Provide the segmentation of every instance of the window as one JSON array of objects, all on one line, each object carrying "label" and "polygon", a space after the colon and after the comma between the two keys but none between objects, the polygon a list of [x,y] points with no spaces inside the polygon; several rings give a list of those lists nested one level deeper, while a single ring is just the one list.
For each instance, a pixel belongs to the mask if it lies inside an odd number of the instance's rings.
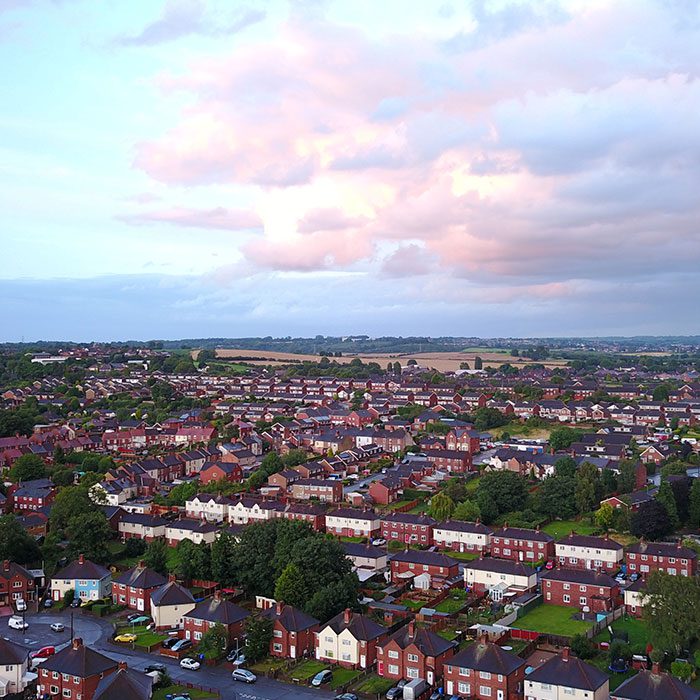
[{"label": "window", "polygon": [[406,674],[408,678],[415,679],[419,677],[419,672],[418,668],[408,667],[410,668],[406,668]]},{"label": "window", "polygon": [[197,641],[201,640],[202,636],[202,632],[198,631],[195,631],[194,635],[194,639]]},{"label": "window", "polygon": [[388,669],[388,673],[391,675],[398,675],[399,671],[399,669],[398,665],[389,664]]},{"label": "window", "polygon": [[274,630],[273,635],[276,638],[281,638],[282,636],[282,631],[280,630]]},{"label": "window", "polygon": [[490,680],[491,678],[491,673],[489,672],[485,672],[481,671],[479,674],[480,679],[486,680]]},{"label": "window", "polygon": [[582,607],[583,606],[587,605],[587,599],[585,596],[581,596],[579,599],[579,603]]},{"label": "window", "polygon": [[482,686],[484,685],[480,686],[479,691],[481,695],[486,697],[490,697],[492,693],[492,689],[488,686]]},{"label": "window", "polygon": [[398,652],[394,650],[390,650],[388,653],[388,657],[393,659],[397,659],[399,658],[399,654]]},{"label": "window", "polygon": [[342,642],[343,646],[348,646],[351,644],[351,640],[345,639],[344,638]]},{"label": "window", "polygon": [[66,689],[64,688],[62,692],[63,697],[70,698],[71,696],[71,691],[70,689]]},{"label": "window", "polygon": [[50,693],[53,695],[55,695],[59,693],[59,690],[58,686],[51,685],[50,688]]},{"label": "window", "polygon": [[279,653],[283,652],[282,651],[282,644],[278,643],[273,643],[273,651]]},{"label": "window", "polygon": [[461,683],[458,683],[458,689],[459,693],[465,695],[469,695],[471,692],[470,685],[471,684],[459,682]]},{"label": "window", "polygon": [[418,662],[418,656],[414,654],[408,654],[407,656],[407,660],[410,662]]},{"label": "window", "polygon": [[563,596],[563,602],[565,603],[569,603],[570,601],[570,596],[566,594],[564,595]]}]

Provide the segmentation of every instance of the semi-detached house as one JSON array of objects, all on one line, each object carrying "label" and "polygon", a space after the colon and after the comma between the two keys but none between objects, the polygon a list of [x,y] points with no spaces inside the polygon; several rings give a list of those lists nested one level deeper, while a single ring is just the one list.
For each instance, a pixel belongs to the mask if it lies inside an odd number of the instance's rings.
[{"label": "semi-detached house", "polygon": [[386,628],[364,615],[354,613],[350,609],[346,609],[321,627],[316,635],[315,646],[315,655],[317,660],[329,663],[336,663],[344,667],[365,669],[371,667],[375,663],[377,646],[382,642],[386,634]]},{"label": "semi-detached house", "polygon": [[489,550],[491,543],[492,529],[482,523],[452,520],[437,524],[433,529],[433,538],[435,545],[441,548],[450,549],[454,551],[465,552],[484,553]]},{"label": "semi-detached house", "polygon": [[624,547],[607,536],[600,537],[576,534],[572,532],[565,538],[555,542],[555,555],[560,567],[571,569],[581,569],[602,570],[613,572],[620,568],[624,554]]},{"label": "semi-detached house", "polygon": [[381,528],[381,521],[379,516],[372,510],[363,510],[348,508],[340,508],[326,514],[325,519],[326,531],[332,534],[340,536],[361,537],[373,537],[379,533]]}]

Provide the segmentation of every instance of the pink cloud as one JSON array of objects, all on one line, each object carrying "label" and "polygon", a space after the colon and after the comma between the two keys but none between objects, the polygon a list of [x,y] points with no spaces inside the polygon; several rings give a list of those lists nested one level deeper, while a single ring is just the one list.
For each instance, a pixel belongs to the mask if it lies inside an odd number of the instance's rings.
[{"label": "pink cloud", "polygon": [[145,225],[155,223],[165,223],[181,227],[227,230],[236,230],[256,228],[260,228],[262,224],[260,218],[256,213],[245,210],[232,210],[219,207],[207,210],[201,210],[182,207],[172,207],[172,208],[127,215],[119,217],[125,222],[136,225]]}]

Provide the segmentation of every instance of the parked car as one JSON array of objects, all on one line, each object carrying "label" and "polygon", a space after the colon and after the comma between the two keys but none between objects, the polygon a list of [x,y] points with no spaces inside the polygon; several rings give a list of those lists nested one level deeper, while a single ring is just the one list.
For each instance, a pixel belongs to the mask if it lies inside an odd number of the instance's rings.
[{"label": "parked car", "polygon": [[145,667],[144,672],[146,673],[150,673],[154,672],[163,673],[167,672],[167,668],[164,664],[158,663],[151,663]]},{"label": "parked car", "polygon": [[186,692],[180,692],[176,694],[166,694],[166,700],[191,700],[191,695]]},{"label": "parked car", "polygon": [[313,678],[311,682],[311,686],[318,687],[322,685],[331,681],[332,677],[332,670],[326,669],[317,673]]},{"label": "parked car", "polygon": [[170,648],[174,651],[178,652],[189,648],[192,646],[192,642],[187,639],[180,639]]},{"label": "parked car", "polygon": [[129,614],[126,618],[126,621],[130,624],[140,617],[142,617],[142,613],[131,613],[133,614]]},{"label": "parked car", "polygon": [[65,631],[65,624],[61,623],[56,622],[58,623],[53,623],[50,625],[50,629],[54,632],[60,633],[61,632]]},{"label": "parked car", "polygon": [[194,659],[189,657],[184,657],[180,662],[180,667],[187,670],[198,670],[200,667],[200,662]]},{"label": "parked car", "polygon": [[13,615],[8,618],[8,627],[18,630],[25,630],[29,628],[29,624],[23,620],[22,616]]},{"label": "parked car", "polygon": [[255,683],[257,679],[256,675],[250,671],[246,669],[235,669],[232,673],[232,679],[236,681],[244,682],[250,684]]},{"label": "parked car", "polygon": [[170,637],[164,640],[163,639],[162,645],[163,647],[168,649],[172,649],[173,646],[180,641],[182,641],[177,637]]},{"label": "parked car", "polygon": [[114,642],[125,643],[131,643],[135,642],[138,638],[136,634],[130,633],[124,633],[114,637]]},{"label": "parked car", "polygon": [[346,692],[336,696],[334,700],[359,700],[357,695],[353,694],[355,693]]},{"label": "parked car", "polygon": [[53,605],[53,600],[49,597],[48,597],[44,600],[43,605],[43,607],[46,608],[51,608]]},{"label": "parked car", "polygon": [[246,660],[245,654],[241,650],[237,650],[233,649],[227,656],[225,660],[231,663],[238,665],[243,665]]},{"label": "parked car", "polygon": [[56,651],[54,646],[46,646],[30,653],[30,658],[35,658],[40,657],[47,658],[54,655]]},{"label": "parked car", "polygon": [[545,569],[550,570],[554,568],[554,563],[552,560],[548,560],[545,564]]},{"label": "parked car", "polygon": [[79,608],[82,604],[82,600],[78,597],[76,597],[71,603],[70,607],[75,608]]},{"label": "parked car", "polygon": [[18,598],[15,602],[16,610],[19,612],[23,612],[27,610],[27,605],[26,601],[22,598]]},{"label": "parked car", "polygon": [[397,700],[403,698],[403,686],[406,685],[406,681],[402,679],[403,680],[398,681],[397,685],[387,691],[385,697],[389,700]]},{"label": "parked car", "polygon": [[386,539],[382,538],[375,538],[371,540],[371,544],[374,546],[382,546],[387,544]]}]

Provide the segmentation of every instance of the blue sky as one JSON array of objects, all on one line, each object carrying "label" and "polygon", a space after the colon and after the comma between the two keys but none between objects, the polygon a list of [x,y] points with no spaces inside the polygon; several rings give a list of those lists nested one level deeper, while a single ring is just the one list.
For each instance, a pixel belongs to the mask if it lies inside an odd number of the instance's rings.
[{"label": "blue sky", "polygon": [[700,291],[700,197],[700,137],[694,117],[700,112],[700,9],[695,0],[486,0],[427,2],[420,0],[231,2],[227,0],[125,0],[113,4],[86,0],[0,0],[0,287],[0,341],[47,339],[92,340],[333,333],[468,335],[587,335],[698,332],[694,300]]}]

